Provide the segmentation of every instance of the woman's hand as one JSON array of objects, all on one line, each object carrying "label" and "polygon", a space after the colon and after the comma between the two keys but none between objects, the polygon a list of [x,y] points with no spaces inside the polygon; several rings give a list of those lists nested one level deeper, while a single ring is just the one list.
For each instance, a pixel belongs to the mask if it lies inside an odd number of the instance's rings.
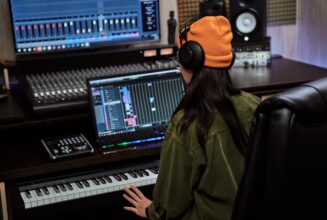
[{"label": "woman's hand", "polygon": [[152,201],[145,197],[143,194],[137,187],[133,186],[130,188],[126,188],[124,189],[125,193],[123,195],[124,198],[134,206],[132,207],[125,206],[124,209],[128,211],[134,212],[137,215],[144,218],[147,218],[145,210],[152,202]]}]

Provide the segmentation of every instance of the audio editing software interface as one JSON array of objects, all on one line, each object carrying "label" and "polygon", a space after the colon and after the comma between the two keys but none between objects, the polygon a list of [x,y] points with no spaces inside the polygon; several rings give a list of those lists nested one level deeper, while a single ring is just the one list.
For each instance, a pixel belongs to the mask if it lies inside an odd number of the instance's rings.
[{"label": "audio editing software interface", "polygon": [[184,87],[183,80],[179,75],[173,77],[137,82],[133,81],[132,83],[120,83],[119,85],[97,86],[92,88],[93,106],[98,136],[102,136],[118,134],[134,131],[140,128],[145,128],[163,124],[165,126],[170,119],[173,112],[183,96]]},{"label": "audio editing software interface", "polygon": [[80,49],[130,43],[141,41],[154,41],[160,39],[159,14],[159,0],[85,0],[81,1],[71,0],[58,0],[54,1],[46,0],[10,0],[11,16],[14,33],[16,50],[18,54],[34,53]]}]

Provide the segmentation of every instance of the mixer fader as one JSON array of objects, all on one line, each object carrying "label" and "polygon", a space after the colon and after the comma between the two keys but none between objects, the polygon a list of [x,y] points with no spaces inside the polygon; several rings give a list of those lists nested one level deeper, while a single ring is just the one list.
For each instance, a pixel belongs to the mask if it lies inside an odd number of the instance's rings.
[{"label": "mixer fader", "polygon": [[88,103],[86,85],[86,79],[89,78],[108,76],[115,74],[132,74],[134,73],[176,68],[177,64],[177,61],[173,59],[169,59],[165,60],[160,60],[127,64],[105,66],[90,68],[76,69],[72,69],[64,71],[50,72],[41,73],[26,75],[26,80],[29,97],[32,103],[34,112],[39,114],[77,109],[82,107],[86,107]]}]

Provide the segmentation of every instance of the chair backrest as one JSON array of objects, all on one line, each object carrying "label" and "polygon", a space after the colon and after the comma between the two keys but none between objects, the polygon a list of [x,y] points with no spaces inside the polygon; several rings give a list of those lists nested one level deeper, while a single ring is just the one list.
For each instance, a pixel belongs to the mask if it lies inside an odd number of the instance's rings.
[{"label": "chair backrest", "polygon": [[247,159],[245,172],[240,184],[233,211],[233,220],[300,219],[327,219],[327,77],[298,86],[280,93],[265,100],[258,107],[255,113],[250,133],[249,152]]}]

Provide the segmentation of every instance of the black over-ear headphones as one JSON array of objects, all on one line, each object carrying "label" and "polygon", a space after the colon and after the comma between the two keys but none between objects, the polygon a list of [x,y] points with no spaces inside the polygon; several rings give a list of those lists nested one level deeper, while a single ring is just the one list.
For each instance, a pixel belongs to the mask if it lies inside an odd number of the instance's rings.
[{"label": "black over-ear headphones", "polygon": [[[190,25],[187,25],[188,21],[185,25],[184,29],[182,31],[179,36],[180,42],[181,48],[180,46],[178,57],[179,55],[179,61],[181,65],[187,69],[194,70],[198,70],[202,68],[204,64],[205,59],[205,55],[204,51],[202,47],[198,42],[194,41],[187,41],[187,36],[188,32],[190,29]],[[183,45],[182,43],[184,39],[185,43]]]},{"label": "black over-ear headphones", "polygon": [[[190,29],[190,25],[187,24],[190,22],[186,22],[184,26],[184,28],[179,35],[180,43],[181,47],[180,47],[178,56],[180,64],[185,68],[187,69],[194,70],[198,70],[202,68],[204,64],[205,58],[205,53],[202,47],[198,42],[194,41],[187,41],[187,36],[188,32]],[[233,54],[231,65],[226,69],[230,69],[233,65],[235,61],[235,54],[233,49],[232,52],[232,56]],[[185,43],[183,45],[182,43],[184,39]]]}]

